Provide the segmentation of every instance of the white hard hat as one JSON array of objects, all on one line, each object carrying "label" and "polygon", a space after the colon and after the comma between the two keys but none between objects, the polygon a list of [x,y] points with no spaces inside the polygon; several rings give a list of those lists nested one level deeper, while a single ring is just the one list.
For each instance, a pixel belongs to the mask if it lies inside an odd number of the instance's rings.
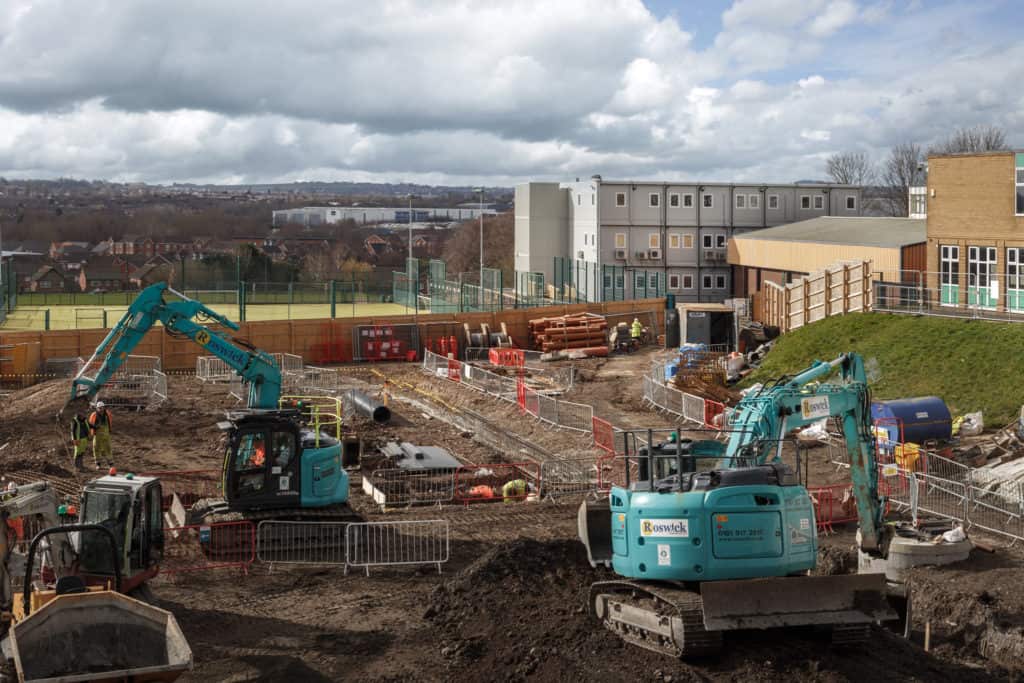
[{"label": "white hard hat", "polygon": [[105,407],[105,403],[102,401],[98,401],[96,404],[96,408],[98,409],[102,409]]}]

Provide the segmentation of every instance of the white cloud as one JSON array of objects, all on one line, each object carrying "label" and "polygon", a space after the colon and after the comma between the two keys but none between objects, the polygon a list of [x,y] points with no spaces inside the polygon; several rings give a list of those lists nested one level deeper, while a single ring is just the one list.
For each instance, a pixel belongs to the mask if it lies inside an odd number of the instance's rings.
[{"label": "white cloud", "polygon": [[[0,4],[0,174],[12,176],[72,176],[156,181],[189,180],[360,179],[487,183],[602,173],[608,177],[698,176],[722,180],[784,180],[821,176],[823,154],[857,148],[879,156],[888,145],[916,136],[923,144],[954,126],[990,122],[1016,131],[1024,122],[1020,98],[1009,97],[1024,74],[1024,49],[1015,42],[974,41],[975,9],[958,5],[924,11],[893,7],[888,0],[862,7],[850,0],[739,0],[722,15],[722,30],[704,49],[694,45],[685,6],[673,17],[657,19],[637,0],[488,3],[358,3],[354,0],[300,0],[278,5],[253,4],[242,0],[110,3],[8,1]],[[954,27],[958,37],[948,53],[927,50]]]}]

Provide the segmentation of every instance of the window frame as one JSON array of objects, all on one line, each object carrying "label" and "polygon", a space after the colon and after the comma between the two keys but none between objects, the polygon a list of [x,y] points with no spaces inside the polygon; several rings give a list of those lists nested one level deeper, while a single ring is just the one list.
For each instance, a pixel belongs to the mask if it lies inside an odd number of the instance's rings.
[{"label": "window frame", "polygon": [[746,209],[746,195],[742,194],[736,194],[734,197],[734,207],[737,209]]},{"label": "window frame", "polygon": [[694,249],[694,235],[690,233],[685,233],[682,237],[682,248],[687,249]]},{"label": "window frame", "polygon": [[706,249],[712,249],[714,241],[713,234],[705,233],[702,240],[703,248]]},{"label": "window frame", "polygon": [[814,210],[824,210],[825,207],[824,196],[819,194],[814,196]]},{"label": "window frame", "polygon": [[661,249],[660,232],[653,232],[648,235],[648,249]]},{"label": "window frame", "polygon": [[846,210],[851,211],[857,211],[857,199],[855,195],[849,195],[845,198]]},{"label": "window frame", "polygon": [[1015,154],[1015,216],[1024,216],[1024,154]]},{"label": "window frame", "polygon": [[626,233],[615,233],[614,243],[615,245],[614,249],[626,249],[628,244],[627,235]]},{"label": "window frame", "polygon": [[628,206],[627,193],[625,192],[615,192],[615,207],[624,207]]},{"label": "window frame", "polygon": [[811,210],[811,195],[800,195],[800,210]]},{"label": "window frame", "polygon": [[693,290],[693,274],[683,274],[681,282],[683,290]]},{"label": "window frame", "polygon": [[[657,271],[652,272],[648,271],[647,280],[648,284],[647,289],[650,290],[659,291],[660,273]],[[650,283],[653,281],[653,284]]]},{"label": "window frame", "polygon": [[668,248],[671,249],[680,249],[682,244],[681,235],[678,233],[669,233]]},{"label": "window frame", "polygon": [[647,280],[646,273],[642,271],[636,271],[634,274],[634,293],[640,290],[646,290],[646,286]]},{"label": "window frame", "polygon": [[680,286],[681,282],[681,275],[674,273],[668,275],[668,290],[678,290],[682,288]]},{"label": "window frame", "polygon": [[777,194],[771,194],[766,197],[768,198],[767,207],[770,210],[778,210],[780,207],[780,196]]},{"label": "window frame", "polygon": [[694,208],[694,193],[682,193],[682,208]]},{"label": "window frame", "polygon": [[715,237],[715,249],[723,249],[727,247],[727,235],[723,234],[716,234]]},{"label": "window frame", "polygon": [[660,208],[660,193],[655,192],[651,192],[649,195],[649,208]]},{"label": "window frame", "polygon": [[709,290],[713,289],[712,285],[713,279],[710,274],[706,274],[701,276],[702,280],[702,289]]},{"label": "window frame", "polygon": [[1024,261],[1021,260],[1024,255],[1024,247],[1006,247],[1005,251],[1006,253],[1006,291],[1010,290],[1019,291],[1024,288]]},{"label": "window frame", "polygon": [[678,208],[681,206],[680,193],[669,193],[669,208]]},{"label": "window frame", "polygon": [[752,194],[748,196],[747,201],[747,205],[749,209],[760,209],[760,196],[757,194]]},{"label": "window frame", "polygon": [[702,207],[706,209],[714,209],[714,195],[710,193],[702,193]]},{"label": "window frame", "polygon": [[714,289],[718,289],[723,290],[727,289],[727,284],[726,277],[724,274],[715,275],[715,285]]}]

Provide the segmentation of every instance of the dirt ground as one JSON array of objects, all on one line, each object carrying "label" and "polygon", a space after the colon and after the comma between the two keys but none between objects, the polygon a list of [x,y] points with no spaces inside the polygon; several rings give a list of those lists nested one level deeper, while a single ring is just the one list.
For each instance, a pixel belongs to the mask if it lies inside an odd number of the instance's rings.
[{"label": "dirt ground", "polygon": [[[621,681],[983,681],[1012,679],[1023,661],[1024,600],[1018,588],[1023,562],[1018,550],[999,547],[993,555],[977,551],[962,565],[914,571],[915,632],[910,642],[877,628],[866,645],[834,650],[820,633],[800,630],[728,633],[721,657],[684,663],[625,645],[589,617],[584,606],[589,584],[610,576],[589,566],[576,535],[576,501],[431,507],[381,512],[353,487],[353,505],[368,519],[446,519],[451,528],[451,557],[440,575],[434,567],[381,569],[345,574],[341,568],[254,564],[247,575],[227,569],[157,578],[152,587],[157,604],[174,612],[193,650],[196,668],[184,681],[448,681],[452,680]],[[202,385],[190,376],[171,376],[168,403],[158,411],[114,414],[114,454],[121,471],[207,469],[221,466],[216,420],[235,403],[222,386]],[[68,381],[55,381],[10,394],[0,406],[0,475],[22,481],[47,477],[69,492],[86,479],[72,471],[67,438],[55,417],[68,389]],[[435,406],[467,406],[502,428],[557,454],[594,452],[584,436],[547,429],[518,414],[512,405],[426,375],[413,365],[376,366],[405,392]],[[640,406],[640,372],[650,364],[652,354],[579,362],[579,381],[566,398],[595,405],[595,413],[622,428],[673,427],[673,420]],[[394,401],[394,423],[383,428],[358,419],[354,424],[368,444],[398,439],[446,447],[466,463],[496,462],[505,456],[458,429],[401,401]],[[820,537],[819,574],[856,571],[853,530]],[[844,475],[816,448],[809,468],[811,485],[842,481]],[[931,652],[923,651],[925,624],[929,627]],[[365,387],[379,391],[379,377]]]}]

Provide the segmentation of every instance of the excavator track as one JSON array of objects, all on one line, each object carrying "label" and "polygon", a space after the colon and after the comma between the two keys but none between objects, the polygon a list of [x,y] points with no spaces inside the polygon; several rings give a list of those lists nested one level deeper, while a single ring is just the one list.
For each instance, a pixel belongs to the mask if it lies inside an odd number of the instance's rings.
[{"label": "excavator track", "polygon": [[707,631],[704,625],[702,600],[700,594],[687,589],[666,584],[641,583],[628,581],[609,581],[592,584],[590,592],[589,607],[592,614],[600,619],[604,627],[617,634],[626,642],[665,655],[681,658],[715,655],[720,651],[722,644],[722,631]]}]

